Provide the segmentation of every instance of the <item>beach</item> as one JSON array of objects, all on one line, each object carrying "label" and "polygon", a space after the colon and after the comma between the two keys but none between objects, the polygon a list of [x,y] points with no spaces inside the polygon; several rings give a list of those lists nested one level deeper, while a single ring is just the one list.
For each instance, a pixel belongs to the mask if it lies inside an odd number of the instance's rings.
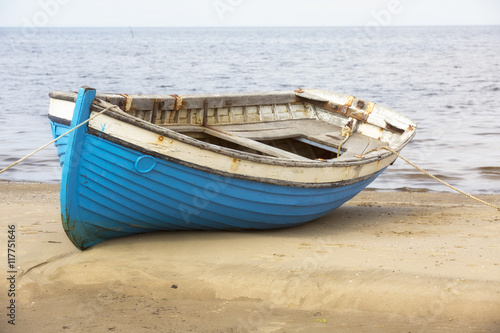
[{"label": "beach", "polygon": [[[366,190],[340,208],[326,216],[299,227],[278,230],[227,232],[158,232],[125,237],[104,242],[84,251],[77,250],[66,236],[60,221],[59,184],[0,182],[0,238],[4,287],[1,294],[0,332],[339,332],[500,332],[500,212],[458,194],[417,191],[393,192]],[[9,225],[15,230],[15,269],[7,268]],[[480,195],[481,199],[500,206],[500,195]],[[14,326],[9,321],[9,307],[14,299]],[[16,296],[7,296],[14,285]]]}]

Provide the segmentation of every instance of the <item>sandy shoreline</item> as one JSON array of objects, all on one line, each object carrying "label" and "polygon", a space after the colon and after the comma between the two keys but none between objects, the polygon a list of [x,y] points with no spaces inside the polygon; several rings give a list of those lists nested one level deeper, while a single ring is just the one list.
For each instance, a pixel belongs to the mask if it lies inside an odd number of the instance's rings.
[{"label": "sandy shoreline", "polygon": [[[5,314],[0,315],[0,332],[105,332],[109,331],[168,332],[370,332],[500,332],[500,212],[456,194],[364,191],[353,200],[329,215],[300,227],[269,231],[233,232],[166,232],[138,235],[105,242],[82,252],[76,249],[65,236],[60,221],[58,184],[0,183],[0,242],[4,272],[0,306]],[[7,225],[16,225],[16,307],[16,326],[9,325],[7,313],[9,304],[7,273]],[[500,195],[479,196],[496,205],[500,205]]]}]

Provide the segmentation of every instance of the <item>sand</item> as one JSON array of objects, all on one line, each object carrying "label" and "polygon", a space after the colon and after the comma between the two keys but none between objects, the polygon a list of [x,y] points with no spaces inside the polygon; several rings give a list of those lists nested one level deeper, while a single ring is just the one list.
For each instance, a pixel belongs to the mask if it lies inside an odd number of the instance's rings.
[{"label": "sand", "polygon": [[[161,232],[131,236],[104,242],[82,252],[76,249],[67,238],[60,223],[58,184],[25,184],[0,182],[0,239],[3,282],[0,300],[0,332],[356,332],[500,332],[500,212],[457,194],[439,193],[365,191],[330,215],[299,227],[268,231],[224,232]],[[10,285],[7,263],[8,224],[16,227],[16,253],[15,297],[7,296]],[[8,307],[13,297],[15,301],[15,326],[9,324]],[[499,206],[500,195],[486,195],[480,197]]]}]

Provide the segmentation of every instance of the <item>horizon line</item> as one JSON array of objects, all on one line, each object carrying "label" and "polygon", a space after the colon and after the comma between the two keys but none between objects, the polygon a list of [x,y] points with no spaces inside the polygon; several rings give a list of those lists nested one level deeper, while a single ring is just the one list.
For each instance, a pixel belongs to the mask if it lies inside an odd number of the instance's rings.
[{"label": "horizon line", "polygon": [[[280,25],[273,26],[257,25],[236,25],[204,26],[187,26],[136,26],[132,25],[100,26],[83,26],[85,25],[75,26],[67,25],[69,26],[45,26],[41,27],[35,26],[29,28],[41,29],[74,28],[345,28],[366,27],[366,25],[306,25],[302,26]],[[377,28],[406,27],[485,27],[500,26],[500,22],[499,24],[409,24],[381,25],[377,25]],[[0,25],[0,28],[28,28],[25,26],[14,25],[12,26],[4,26]]]}]

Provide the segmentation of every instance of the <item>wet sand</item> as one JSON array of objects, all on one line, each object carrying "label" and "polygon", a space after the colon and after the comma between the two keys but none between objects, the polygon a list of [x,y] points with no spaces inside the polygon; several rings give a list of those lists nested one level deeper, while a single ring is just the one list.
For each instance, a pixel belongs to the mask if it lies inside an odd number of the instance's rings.
[{"label": "wet sand", "polygon": [[[325,217],[299,227],[268,231],[224,232],[161,232],[137,235],[104,242],[82,252],[76,249],[66,237],[60,223],[59,184],[38,184],[0,183],[0,241],[4,282],[0,300],[0,332],[334,332],[500,332],[500,212],[456,194],[404,192],[383,192],[365,191],[347,204]],[[7,250],[8,225],[16,225],[16,326],[8,324],[8,295]],[[486,195],[481,197],[499,206],[500,195]]]}]

